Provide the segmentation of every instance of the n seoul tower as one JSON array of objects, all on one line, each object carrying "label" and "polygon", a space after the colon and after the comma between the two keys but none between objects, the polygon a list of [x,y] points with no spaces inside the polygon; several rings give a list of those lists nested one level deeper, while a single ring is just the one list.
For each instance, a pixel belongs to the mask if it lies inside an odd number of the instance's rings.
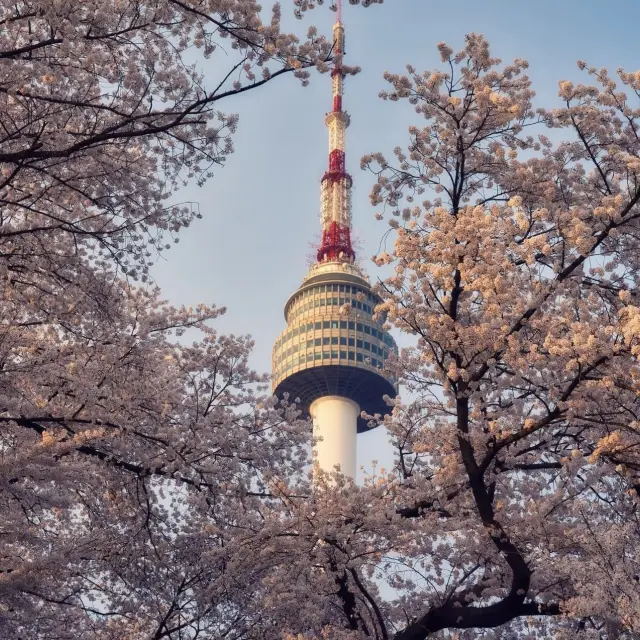
[{"label": "n seoul tower", "polygon": [[386,415],[390,410],[382,396],[396,396],[396,379],[382,369],[391,352],[397,352],[395,341],[382,327],[383,319],[373,319],[375,306],[382,301],[372,290],[368,279],[355,263],[355,255],[351,242],[351,193],[352,179],[345,169],[345,132],[350,120],[342,105],[344,74],[341,64],[345,41],[340,0],[338,0],[336,21],[333,28],[335,62],[331,72],[333,95],[332,109],[324,119],[329,131],[329,166],[321,181],[321,215],[322,239],[317,254],[317,262],[311,266],[301,285],[287,300],[284,311],[287,327],[273,347],[273,392],[279,399],[287,392],[290,400],[299,398],[302,412],[313,419],[314,435],[321,438],[315,449],[316,463],[321,470],[332,472],[338,464],[343,475],[355,478],[357,433],[367,429],[366,421],[360,417],[361,412]]}]

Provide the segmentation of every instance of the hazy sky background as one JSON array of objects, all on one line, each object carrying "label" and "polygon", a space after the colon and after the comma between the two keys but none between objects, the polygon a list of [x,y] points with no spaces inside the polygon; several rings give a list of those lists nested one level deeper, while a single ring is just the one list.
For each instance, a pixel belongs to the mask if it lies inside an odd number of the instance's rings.
[{"label": "hazy sky background", "polygon": [[[204,218],[180,235],[180,241],[152,271],[166,298],[176,304],[214,303],[228,308],[227,315],[217,322],[221,332],[252,335],[256,343],[251,364],[260,371],[269,371],[272,344],[285,325],[282,306],[306,273],[311,241],[319,234],[319,186],[327,161],[327,130],[322,121],[331,104],[330,78],[314,74],[310,86],[303,89],[293,77],[280,78],[239,98],[219,104],[222,109],[240,114],[234,154],[204,187],[184,188],[178,200],[198,202]],[[346,29],[346,62],[363,67],[360,75],[346,80],[344,104],[352,119],[347,134],[347,167],[354,179],[353,206],[355,235],[359,242],[361,263],[374,279],[377,271],[368,259],[378,248],[387,224],[376,221],[368,197],[374,176],[359,170],[359,158],[367,152],[381,151],[390,157],[393,147],[407,143],[407,126],[421,123],[406,103],[382,102],[377,93],[384,87],[383,72],[403,72],[409,62],[419,71],[440,67],[437,43],[444,40],[456,50],[463,46],[465,33],[474,32],[485,34],[492,46],[492,54],[510,62],[514,57],[528,59],[539,106],[557,105],[557,81],[584,77],[574,63],[580,58],[597,67],[640,69],[636,30],[640,20],[640,3],[636,0],[539,0],[530,3],[513,0],[448,0],[386,0],[382,6],[353,7],[345,0],[343,19]],[[293,20],[291,0],[282,0],[285,27],[303,35],[311,23],[329,37],[334,16],[327,4],[307,14],[303,21]],[[359,465],[374,459],[388,467],[392,454],[381,429],[359,436]],[[211,64],[222,64],[221,58],[213,57]],[[400,344],[408,343],[393,332]]]}]

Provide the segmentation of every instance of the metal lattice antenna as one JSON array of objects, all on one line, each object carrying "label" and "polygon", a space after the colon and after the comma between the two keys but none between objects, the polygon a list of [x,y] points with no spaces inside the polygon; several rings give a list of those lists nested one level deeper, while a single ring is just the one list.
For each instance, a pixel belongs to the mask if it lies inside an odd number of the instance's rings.
[{"label": "metal lattice antenna", "polygon": [[342,1],[337,0],[336,9],[336,21],[333,27],[334,55],[334,63],[331,71],[333,100],[332,111],[326,115],[325,122],[329,131],[329,155],[328,170],[323,176],[321,186],[321,215],[322,239],[317,255],[318,262],[334,261],[354,263],[355,255],[351,241],[351,195],[352,177],[346,172],[345,157],[345,132],[349,124],[349,116],[343,109],[343,90],[345,74],[341,63],[345,48],[345,32],[342,20]]}]

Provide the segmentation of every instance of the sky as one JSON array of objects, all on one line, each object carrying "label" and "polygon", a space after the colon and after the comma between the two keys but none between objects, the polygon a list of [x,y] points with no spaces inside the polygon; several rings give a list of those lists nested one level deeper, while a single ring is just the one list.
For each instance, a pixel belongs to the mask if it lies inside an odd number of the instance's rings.
[{"label": "sky", "polygon": [[[285,300],[299,286],[307,268],[311,247],[319,233],[319,182],[327,164],[327,131],[322,119],[331,106],[331,89],[329,76],[314,74],[307,88],[287,75],[241,97],[220,103],[221,108],[240,115],[234,141],[235,151],[204,187],[188,186],[181,190],[176,200],[197,202],[203,218],[181,234],[180,241],[151,272],[167,299],[174,304],[214,303],[229,310],[216,324],[222,333],[251,334],[256,342],[250,364],[259,371],[270,371],[272,345],[285,326],[283,311]],[[420,125],[420,120],[406,103],[383,102],[377,95],[385,86],[383,72],[403,72],[408,63],[420,71],[440,67],[437,43],[444,40],[456,50],[463,47],[465,33],[481,33],[490,41],[492,54],[508,62],[515,58],[528,59],[538,106],[558,106],[557,85],[560,80],[583,78],[576,66],[577,59],[613,72],[621,66],[627,71],[640,69],[636,27],[640,22],[640,3],[636,0],[538,0],[531,2],[500,0],[392,0],[364,9],[345,2],[346,63],[362,67],[361,74],[346,79],[344,106],[352,118],[347,134],[347,168],[354,178],[353,221],[362,266],[374,280],[380,274],[369,258],[378,250],[388,226],[376,221],[368,197],[374,178],[359,169],[360,156],[378,150],[391,157],[393,147],[406,145],[409,125]],[[334,15],[326,5],[308,13],[302,21],[293,20],[291,0],[282,0],[284,27],[303,36],[311,23],[329,38]],[[383,429],[359,436],[358,462],[368,468],[372,459],[388,469],[393,457]],[[217,77],[225,59],[214,56],[203,71]],[[393,332],[400,345],[411,344],[409,339]]]}]

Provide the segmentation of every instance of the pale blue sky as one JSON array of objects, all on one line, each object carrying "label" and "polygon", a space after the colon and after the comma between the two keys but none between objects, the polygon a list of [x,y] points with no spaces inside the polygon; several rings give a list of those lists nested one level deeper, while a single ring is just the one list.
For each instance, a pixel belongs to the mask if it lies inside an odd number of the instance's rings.
[{"label": "pale blue sky", "polygon": [[[203,188],[184,188],[178,200],[198,201],[203,218],[180,235],[180,241],[152,271],[166,298],[177,304],[214,303],[228,307],[228,314],[217,323],[220,331],[253,335],[256,344],[251,364],[260,371],[269,371],[272,343],[284,327],[283,304],[305,275],[310,242],[319,231],[319,182],[327,162],[327,132],[322,120],[331,103],[329,77],[314,75],[310,87],[302,88],[292,77],[279,78],[262,88],[219,106],[240,115],[234,155]],[[440,65],[436,44],[443,40],[459,50],[467,32],[480,32],[490,40],[493,55],[509,61],[516,57],[528,59],[539,106],[555,105],[558,80],[580,78],[575,62],[580,58],[597,67],[640,69],[640,57],[636,41],[640,15],[639,0],[538,0],[534,3],[503,0],[450,0],[446,3],[427,0],[385,0],[383,6],[353,7],[345,0],[346,52],[348,63],[362,66],[362,72],[345,83],[345,107],[352,117],[347,134],[347,166],[354,179],[353,205],[355,233],[360,242],[364,266],[372,277],[377,269],[368,262],[387,227],[374,220],[374,210],[367,200],[373,177],[359,170],[359,158],[374,150],[390,155],[394,145],[405,145],[407,126],[420,123],[406,104],[385,103],[376,96],[384,86],[383,71],[402,72],[408,62],[420,71]],[[334,15],[327,6],[314,10],[301,22],[292,19],[290,0],[281,0],[287,28],[304,33],[310,23],[329,36]],[[383,432],[360,436],[360,462],[373,458],[390,461]],[[216,56],[211,64],[222,64]]]}]

